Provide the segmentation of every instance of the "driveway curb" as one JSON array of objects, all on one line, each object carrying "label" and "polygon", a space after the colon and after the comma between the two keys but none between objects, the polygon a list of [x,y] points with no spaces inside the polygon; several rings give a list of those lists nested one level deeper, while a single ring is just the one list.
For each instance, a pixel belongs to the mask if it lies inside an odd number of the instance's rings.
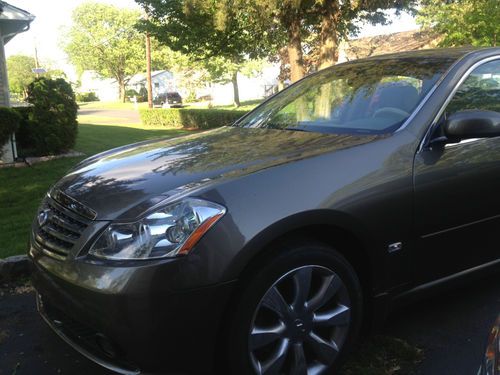
[{"label": "driveway curb", "polygon": [[18,255],[2,259],[0,259],[0,282],[6,282],[13,281],[21,277],[25,277],[30,275],[32,270],[31,263],[26,255]]}]

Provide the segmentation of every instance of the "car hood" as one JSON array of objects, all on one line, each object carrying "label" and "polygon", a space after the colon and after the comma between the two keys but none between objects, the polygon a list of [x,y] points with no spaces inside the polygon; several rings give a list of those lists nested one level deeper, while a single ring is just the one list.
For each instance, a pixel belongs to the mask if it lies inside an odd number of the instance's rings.
[{"label": "car hood", "polygon": [[263,169],[329,152],[345,149],[374,141],[381,136],[328,135],[319,133],[265,129],[252,129],[232,127],[225,127],[214,130],[171,139],[162,139],[134,144],[115,149],[99,154],[80,163],[67,175],[56,184],[53,191],[60,191],[96,212],[98,220],[132,220],[138,216],[153,205],[175,193],[213,183],[223,178],[234,178]]}]

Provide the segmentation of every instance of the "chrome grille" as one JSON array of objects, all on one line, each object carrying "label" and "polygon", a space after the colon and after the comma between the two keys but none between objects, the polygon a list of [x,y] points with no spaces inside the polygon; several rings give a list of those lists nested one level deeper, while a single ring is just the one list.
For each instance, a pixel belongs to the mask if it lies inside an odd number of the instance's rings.
[{"label": "chrome grille", "polygon": [[57,203],[50,198],[47,198],[43,206],[42,212],[46,215],[44,222],[38,224],[35,234],[35,240],[42,248],[45,253],[58,259],[65,259],[75,244],[81,237],[83,233],[89,224],[88,220],[68,210]]}]

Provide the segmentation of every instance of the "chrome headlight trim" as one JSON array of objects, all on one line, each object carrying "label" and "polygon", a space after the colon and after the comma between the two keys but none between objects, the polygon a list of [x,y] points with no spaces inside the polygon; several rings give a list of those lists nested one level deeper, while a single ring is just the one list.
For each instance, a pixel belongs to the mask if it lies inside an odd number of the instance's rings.
[{"label": "chrome headlight trim", "polygon": [[146,260],[177,257],[188,254],[205,233],[226,214],[226,208],[219,204],[201,199],[188,197],[159,206],[155,206],[155,210],[150,211],[141,219],[134,222],[122,223],[111,223],[99,236],[89,250],[88,254],[102,259],[115,260]]}]

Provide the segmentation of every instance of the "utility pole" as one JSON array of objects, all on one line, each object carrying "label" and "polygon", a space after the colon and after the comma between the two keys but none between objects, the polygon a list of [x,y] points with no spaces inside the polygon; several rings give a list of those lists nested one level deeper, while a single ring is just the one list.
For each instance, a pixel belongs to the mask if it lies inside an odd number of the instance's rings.
[{"label": "utility pole", "polygon": [[153,108],[152,86],[151,75],[151,45],[149,32],[146,32],[146,66],[147,82],[148,102],[148,106],[149,108]]},{"label": "utility pole", "polygon": [[39,62],[38,57],[36,44],[34,48],[35,54],[35,67],[37,72],[36,74],[37,78],[39,77],[39,73],[38,72],[40,67],[39,66]]}]

